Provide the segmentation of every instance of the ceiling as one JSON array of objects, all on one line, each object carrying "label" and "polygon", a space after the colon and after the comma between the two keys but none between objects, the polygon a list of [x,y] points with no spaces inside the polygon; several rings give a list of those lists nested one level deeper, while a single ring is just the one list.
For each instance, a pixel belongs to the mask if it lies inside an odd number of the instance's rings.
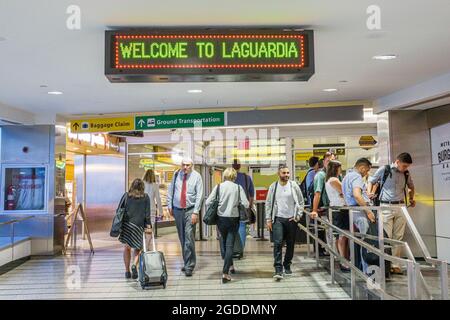
[{"label": "ceiling", "polygon": [[[447,37],[450,26],[450,0],[379,0],[375,2],[381,7],[381,31],[369,31],[366,26],[366,10],[373,0],[302,0],[280,1],[256,0],[215,2],[203,0],[170,0],[162,1],[114,0],[76,1],[81,10],[81,30],[70,30],[66,27],[67,9],[75,1],[57,0],[1,0],[0,5],[0,103],[38,114],[72,115],[153,111],[194,108],[281,105],[338,101],[372,100],[450,71],[450,42]],[[104,75],[104,31],[111,27],[194,26],[301,26],[315,31],[315,54],[316,72],[308,82],[220,83],[110,83]],[[375,54],[398,54],[397,60],[377,61],[370,58]],[[203,89],[201,94],[189,94],[188,89]],[[47,95],[48,91],[63,91],[63,95]],[[338,92],[322,92],[326,88],[337,88]]]}]

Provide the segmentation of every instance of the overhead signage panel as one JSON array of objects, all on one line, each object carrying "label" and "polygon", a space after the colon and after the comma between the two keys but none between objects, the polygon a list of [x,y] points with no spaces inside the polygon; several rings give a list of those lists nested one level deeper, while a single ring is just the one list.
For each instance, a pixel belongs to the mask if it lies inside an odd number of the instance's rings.
[{"label": "overhead signage panel", "polygon": [[177,31],[173,30],[111,31],[106,31],[106,59],[105,74],[111,82],[145,82],[178,81],[267,81],[272,79],[276,81],[306,81],[314,72],[313,32],[309,30],[305,31],[297,31],[282,29],[192,29],[182,29]]},{"label": "overhead signage panel", "polygon": [[136,116],[135,121],[135,126],[136,130],[165,129],[188,128],[192,128],[196,126],[208,127],[225,126],[225,113],[221,112],[216,113],[210,113],[188,114],[171,115],[151,116]]},{"label": "overhead signage panel", "polygon": [[134,130],[134,117],[124,117],[122,118],[109,118],[87,119],[73,120],[70,124],[70,128],[72,133],[88,133],[101,132],[124,131],[130,131]]}]

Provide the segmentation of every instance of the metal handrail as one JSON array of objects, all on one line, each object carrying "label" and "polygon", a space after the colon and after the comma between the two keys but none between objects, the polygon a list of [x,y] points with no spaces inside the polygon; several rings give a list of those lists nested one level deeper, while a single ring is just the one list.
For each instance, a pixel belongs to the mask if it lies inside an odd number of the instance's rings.
[{"label": "metal handrail", "polygon": [[8,221],[0,223],[0,227],[2,225],[11,225],[11,233],[10,237],[11,239],[12,257],[12,261],[14,261],[14,237],[15,239],[14,230],[14,225],[17,223],[31,219],[35,217],[34,215],[30,215],[32,216],[23,217],[25,218],[12,219]]},{"label": "metal handrail", "polygon": [[30,216],[29,216],[22,218],[9,220],[5,222],[0,222],[0,226],[3,225],[7,225],[16,223],[31,219],[35,217],[34,215]]},{"label": "metal handrail", "polygon": [[[376,254],[379,258],[379,264],[381,280],[380,287],[377,291],[380,291],[382,299],[394,298],[385,291],[385,260],[407,265],[408,277],[409,299],[416,299],[417,295],[417,282],[419,266],[414,260],[400,258],[389,255],[384,252],[384,241],[382,231],[379,235],[379,249],[356,237],[353,230],[353,214],[352,209],[367,209],[367,207],[347,207],[350,211],[350,233],[347,232],[335,226],[322,218],[317,217],[314,221],[315,236],[309,230],[309,212],[305,211],[307,213],[306,228],[299,223],[299,227],[305,231],[308,235],[308,245],[309,243],[309,236],[315,238],[317,266],[319,263],[318,248],[319,242],[330,254],[330,266],[332,277],[332,281],[334,284],[334,257],[336,256],[339,261],[351,269],[351,296],[355,297],[356,283],[355,275],[358,275],[367,281],[371,281],[368,276],[359,270],[354,264],[355,259],[354,244],[356,243],[370,252]],[[318,234],[318,221],[341,234],[349,238],[351,243],[350,245],[351,257],[350,261],[339,255],[326,243],[319,239]],[[383,230],[382,221],[379,214],[379,232]],[[332,209],[329,208],[330,221],[332,221]],[[371,207],[374,210],[380,207]],[[308,247],[308,255],[309,253],[309,245]],[[330,239],[332,241],[332,235]]]},{"label": "metal handrail", "polygon": [[[409,287],[413,286],[416,291],[417,287],[414,281],[411,283],[410,278],[414,277],[419,279],[429,298],[433,298],[420,270],[420,265],[416,263],[415,259],[409,246],[406,242],[390,239],[384,239],[382,231],[383,229],[382,219],[383,215],[382,210],[398,210],[400,209],[407,222],[407,224],[410,229],[424,256],[426,262],[433,266],[438,265],[440,273],[441,287],[441,299],[448,299],[448,280],[447,265],[446,261],[436,259],[431,257],[405,206],[401,207],[395,206],[342,206],[340,207],[328,207],[330,219],[332,214],[332,209],[337,210],[346,209],[350,212],[355,211],[375,210],[378,211],[378,227],[379,233],[378,237],[353,232],[353,214],[350,214],[351,220],[351,234],[338,228],[331,223],[319,217],[315,219],[341,234],[351,239],[352,244],[357,243],[363,247],[376,254],[380,257],[380,268],[382,271],[383,289],[384,287],[384,260],[395,262],[407,265],[409,271],[414,271],[415,276],[408,274],[408,283]],[[393,257],[384,253],[384,242],[404,246],[406,250],[409,259],[392,259]],[[368,248],[366,242],[362,243],[355,235],[361,237],[378,240],[380,249],[374,247]],[[307,228],[299,224],[301,229],[308,233],[307,242],[309,244],[309,236],[316,238],[309,230],[309,212],[305,211],[307,214]],[[318,246],[318,241],[326,250],[331,248],[318,238],[315,245]],[[330,260],[333,260],[335,255],[339,261],[346,259],[338,254],[330,255]],[[410,289],[410,298],[418,293],[413,293]],[[334,271],[334,261],[333,261],[332,274]],[[314,228],[317,228],[317,221],[316,222]],[[334,281],[334,273],[331,279]],[[308,255],[309,253],[309,246],[308,247]]]}]

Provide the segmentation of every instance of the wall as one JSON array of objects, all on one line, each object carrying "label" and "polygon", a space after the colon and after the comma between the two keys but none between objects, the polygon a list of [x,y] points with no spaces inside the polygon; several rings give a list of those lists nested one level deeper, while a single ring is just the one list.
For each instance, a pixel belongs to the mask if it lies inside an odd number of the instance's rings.
[{"label": "wall", "polygon": [[[36,126],[3,126],[1,137],[1,160],[2,170],[7,165],[23,164],[24,165],[44,165],[48,166],[47,175],[47,190],[45,198],[47,201],[47,210],[36,212],[32,211],[24,213],[1,212],[2,219],[13,219],[33,215],[36,217],[18,224],[15,230],[18,236],[30,236],[32,239],[31,255],[42,255],[53,254],[54,189],[54,183],[55,163],[54,158],[55,130],[55,126],[39,125]],[[5,190],[4,182],[2,176],[2,197]],[[25,154],[22,150],[26,145],[30,150]]]},{"label": "wall", "polygon": [[[413,159],[413,164],[410,170],[416,189],[416,198],[417,204],[415,208],[408,208],[409,212],[431,255],[436,256],[437,254],[435,234],[435,218],[433,196],[432,171],[431,164],[431,148],[429,131],[426,111],[391,111],[389,114],[389,130],[391,163],[400,152],[407,152],[411,154]],[[414,254],[420,256],[418,248],[407,231],[405,235],[405,240],[409,243]]]},{"label": "wall", "polygon": [[436,231],[437,253],[439,259],[447,260],[447,262],[450,262],[450,122],[431,129],[432,156],[434,195],[434,204],[436,219]]}]

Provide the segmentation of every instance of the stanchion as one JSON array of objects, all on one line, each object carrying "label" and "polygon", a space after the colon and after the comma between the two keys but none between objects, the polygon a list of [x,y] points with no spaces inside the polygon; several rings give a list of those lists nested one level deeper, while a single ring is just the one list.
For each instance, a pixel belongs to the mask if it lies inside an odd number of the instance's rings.
[{"label": "stanchion", "polygon": [[265,203],[263,202],[259,202],[261,203],[257,203],[257,217],[258,233],[258,237],[256,241],[268,241],[268,239],[266,239],[264,234],[265,228]]}]

